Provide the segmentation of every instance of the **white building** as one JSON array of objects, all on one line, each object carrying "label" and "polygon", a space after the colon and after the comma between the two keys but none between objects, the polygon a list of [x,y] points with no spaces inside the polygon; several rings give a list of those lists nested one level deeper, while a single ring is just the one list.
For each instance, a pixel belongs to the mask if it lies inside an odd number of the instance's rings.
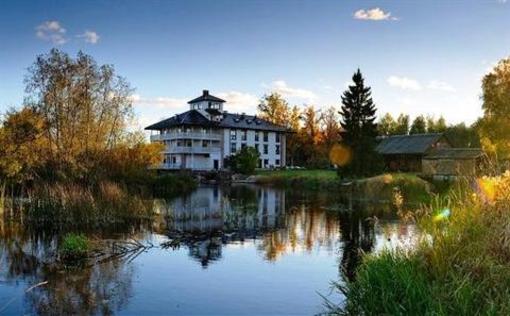
[{"label": "white building", "polygon": [[225,158],[247,145],[255,148],[260,152],[259,168],[281,167],[285,165],[286,140],[284,127],[273,124],[257,117],[244,114],[238,114],[228,113],[224,108],[225,101],[212,95],[205,89],[201,96],[188,102],[190,110],[144,128],[152,131],[151,142],[161,142],[165,144],[164,159],[161,169],[179,169],[208,170],[221,169],[225,167]]}]

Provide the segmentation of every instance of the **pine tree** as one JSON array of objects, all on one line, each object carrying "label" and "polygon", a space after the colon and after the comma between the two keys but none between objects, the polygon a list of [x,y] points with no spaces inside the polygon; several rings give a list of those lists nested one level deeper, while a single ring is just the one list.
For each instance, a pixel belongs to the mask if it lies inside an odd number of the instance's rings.
[{"label": "pine tree", "polygon": [[375,124],[376,115],[376,108],[371,96],[371,88],[364,85],[364,79],[359,68],[352,78],[354,85],[350,85],[348,89],[343,94],[340,115],[342,116],[341,125],[344,131],[342,139],[344,145],[348,146],[351,150],[352,154],[351,162],[347,167],[345,171],[349,174],[356,176],[368,175],[378,171],[379,164],[375,150],[377,131],[377,124]]}]

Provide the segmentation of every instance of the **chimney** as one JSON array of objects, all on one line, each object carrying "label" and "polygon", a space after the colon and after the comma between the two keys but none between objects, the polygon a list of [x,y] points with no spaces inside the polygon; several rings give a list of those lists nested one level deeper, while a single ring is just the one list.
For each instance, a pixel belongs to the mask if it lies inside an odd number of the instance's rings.
[{"label": "chimney", "polygon": [[203,90],[203,96],[205,97],[209,96],[209,91],[207,90]]}]

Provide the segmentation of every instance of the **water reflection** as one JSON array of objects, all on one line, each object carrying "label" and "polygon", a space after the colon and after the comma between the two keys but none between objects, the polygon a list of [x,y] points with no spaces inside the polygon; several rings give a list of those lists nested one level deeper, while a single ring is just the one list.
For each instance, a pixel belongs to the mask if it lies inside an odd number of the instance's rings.
[{"label": "water reflection", "polygon": [[[152,201],[157,216],[152,223],[141,223],[99,231],[87,232],[91,236],[123,239],[132,238],[149,241],[158,245],[164,242],[171,246],[151,249],[132,262],[125,260],[110,261],[83,269],[63,269],[53,263],[62,231],[47,231],[15,221],[0,221],[0,310],[9,314],[31,313],[40,314],[114,314],[119,311],[131,314],[148,313],[148,306],[155,306],[155,311],[182,314],[200,311],[201,304],[195,296],[208,295],[203,284],[219,279],[229,285],[228,289],[215,288],[218,298],[217,302],[203,303],[203,312],[221,314],[246,312],[246,306],[252,306],[254,313],[263,314],[278,311],[289,314],[320,312],[321,299],[315,292],[327,292],[331,281],[344,277],[352,279],[359,264],[362,252],[370,252],[414,235],[413,227],[399,223],[385,205],[363,204],[327,193],[294,191],[246,185],[226,187],[202,187],[190,194],[170,201]],[[253,289],[271,287],[271,291],[258,291],[252,295],[244,294],[247,289],[237,273],[245,272],[260,275],[250,281]],[[226,304],[219,299],[222,294],[240,305]],[[24,294],[27,288],[42,281],[49,282]],[[178,303],[169,307],[168,301],[176,298]],[[201,272],[194,270],[193,266],[202,267]],[[145,283],[157,288],[156,293]],[[294,302],[281,306],[278,302]],[[190,310],[182,310],[187,303]],[[143,300],[149,294],[151,301]],[[162,261],[164,268],[157,266]],[[166,296],[172,291],[173,297]]]}]

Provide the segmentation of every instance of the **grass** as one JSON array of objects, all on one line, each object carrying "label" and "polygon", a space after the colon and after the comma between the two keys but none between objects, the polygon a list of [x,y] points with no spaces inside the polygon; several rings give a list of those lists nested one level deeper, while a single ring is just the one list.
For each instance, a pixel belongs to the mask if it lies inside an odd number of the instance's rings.
[{"label": "grass", "polygon": [[479,179],[475,182],[460,184],[447,195],[434,198],[431,203],[414,214],[414,220],[422,232],[422,240],[412,249],[407,251],[399,250],[387,250],[375,255],[367,255],[358,270],[356,280],[337,287],[346,295],[346,304],[341,308],[330,306],[329,312],[333,314],[364,315],[510,315],[510,171],[502,176]]},{"label": "grass", "polygon": [[82,259],[86,257],[89,249],[89,244],[88,240],[84,235],[80,234],[75,234],[71,233],[66,235],[63,239],[59,252],[60,258],[65,261],[70,261]]},{"label": "grass", "polygon": [[256,175],[257,177],[257,183],[264,184],[269,184],[284,187],[299,187],[309,189],[336,189],[340,183],[340,180],[335,170],[272,170],[270,171],[257,171]]}]

